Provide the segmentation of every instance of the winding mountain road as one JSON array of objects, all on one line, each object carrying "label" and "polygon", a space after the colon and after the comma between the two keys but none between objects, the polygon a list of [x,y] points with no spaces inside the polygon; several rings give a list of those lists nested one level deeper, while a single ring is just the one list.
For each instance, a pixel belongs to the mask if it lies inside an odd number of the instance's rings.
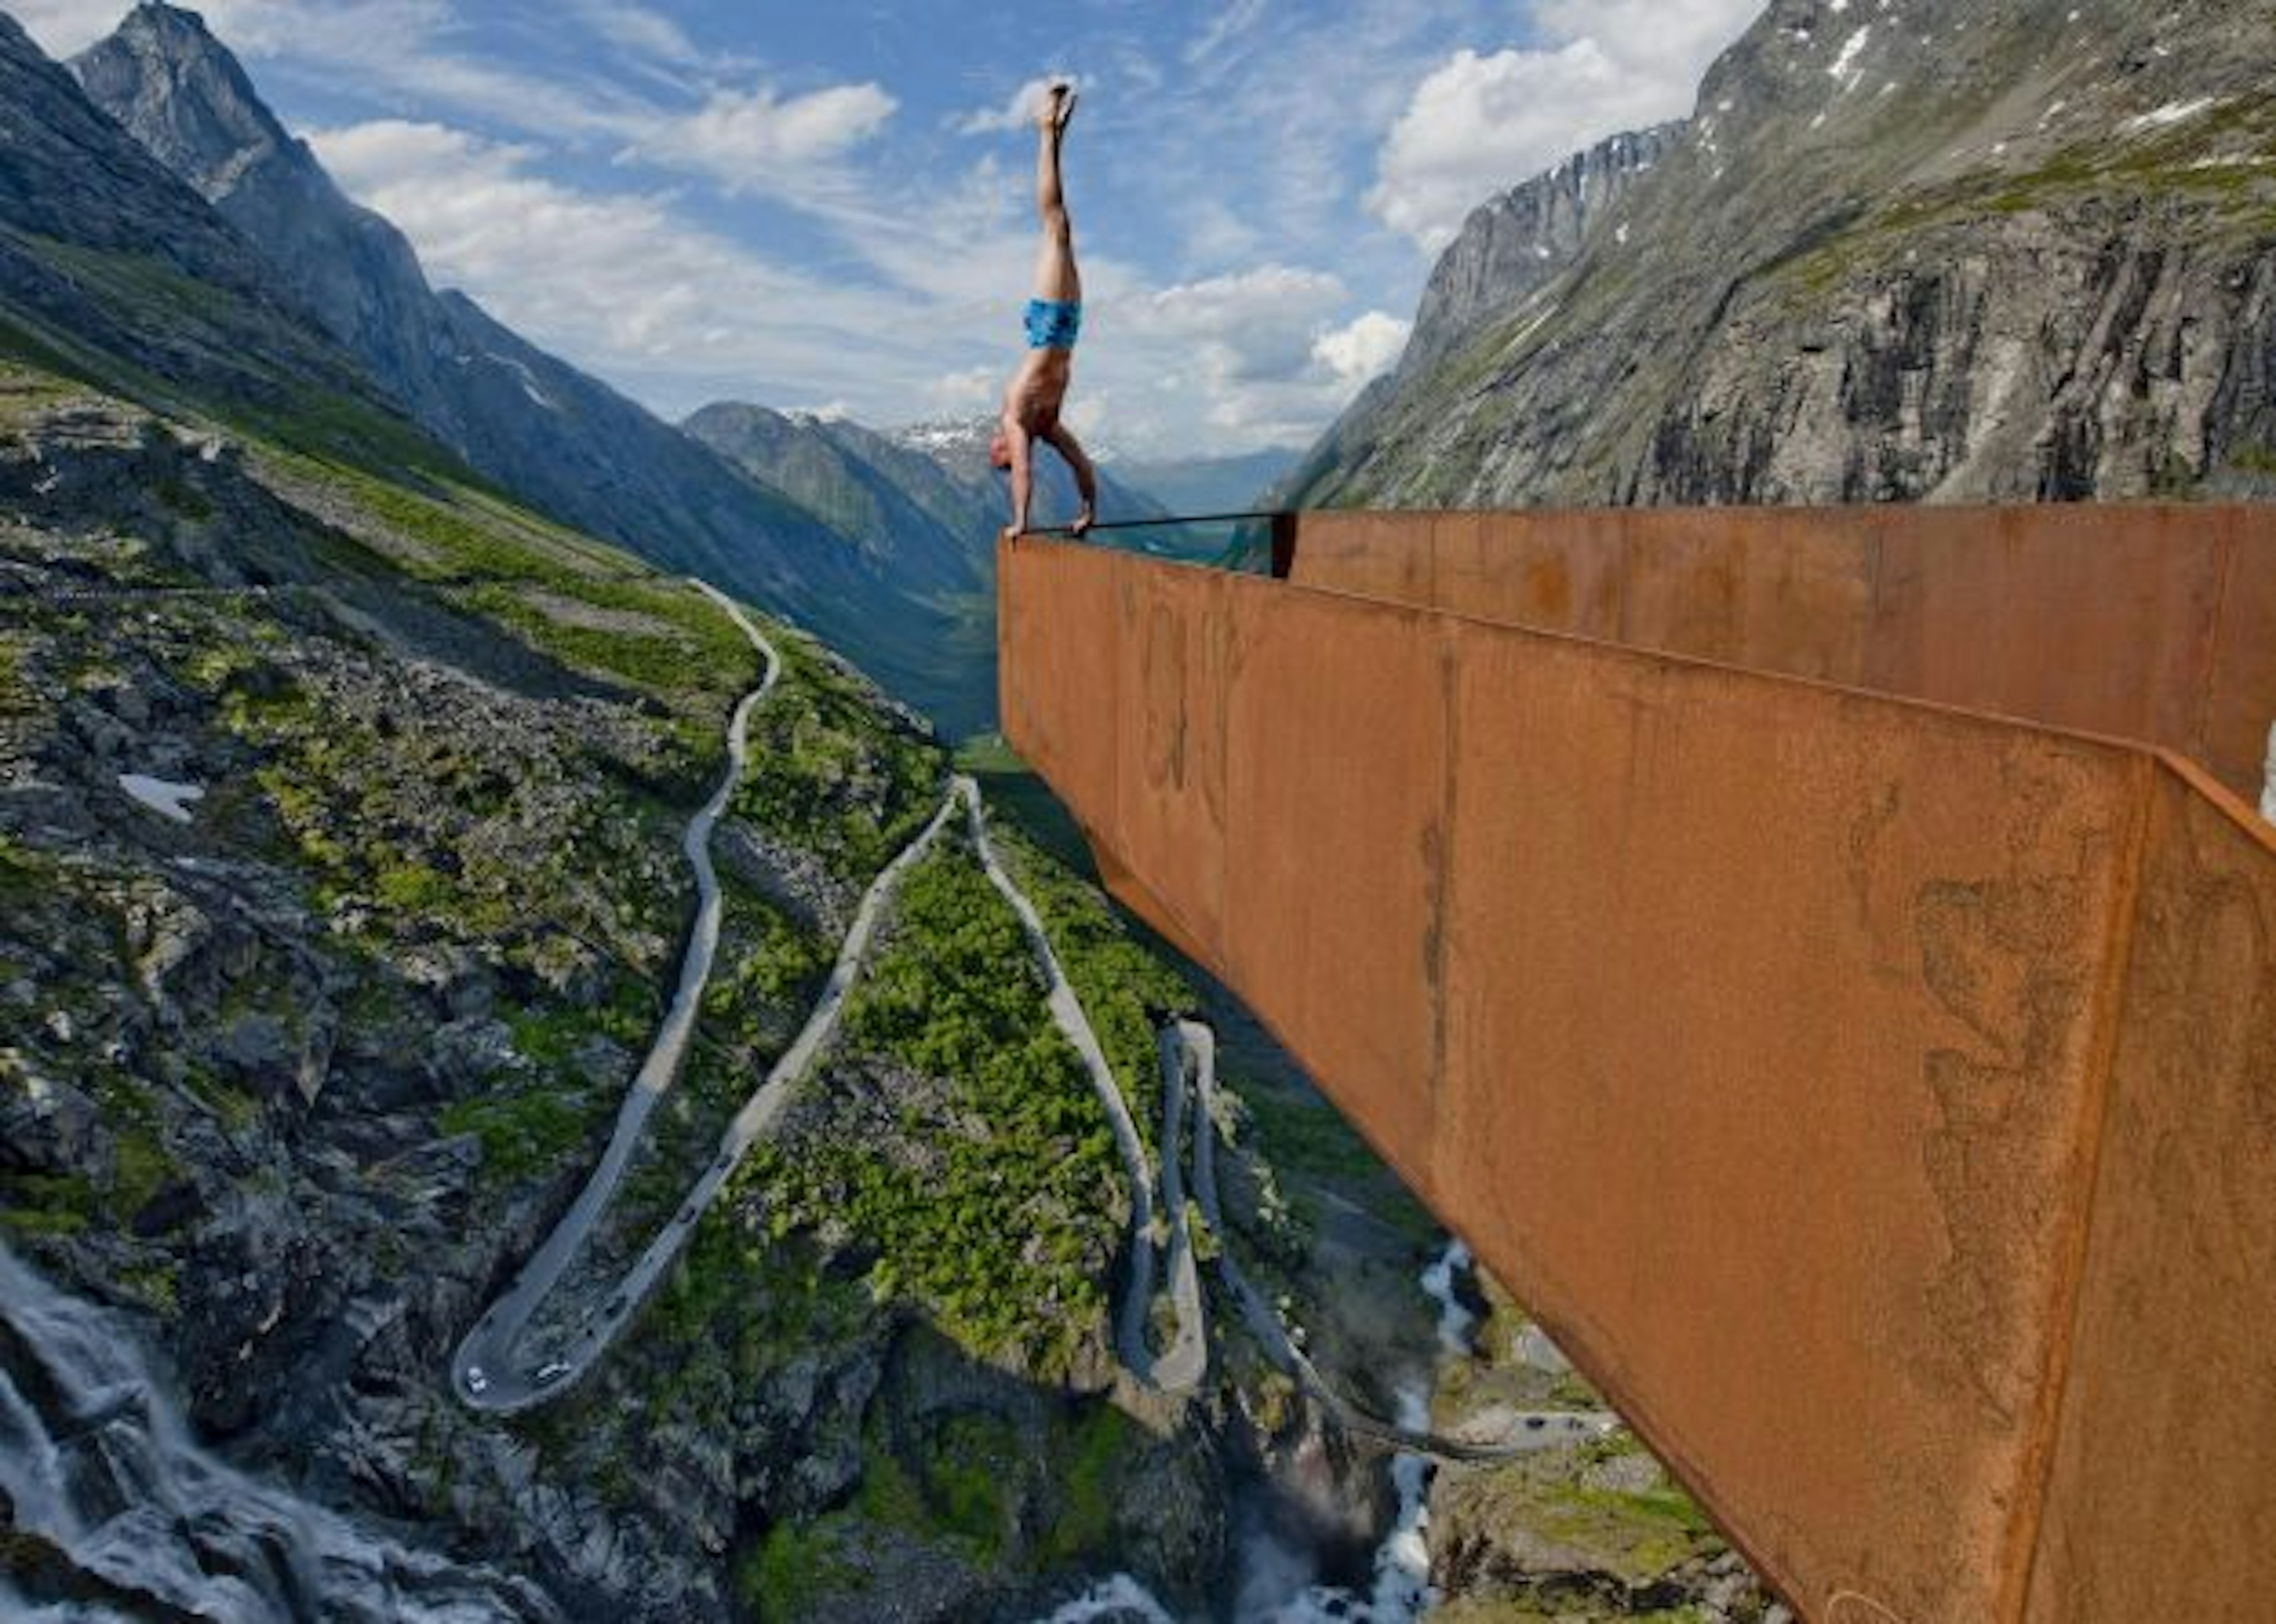
[{"label": "winding mountain road", "polygon": [[988,876],[1018,915],[1047,979],[1050,1007],[1055,1021],[1081,1057],[1110,1121],[1131,1190],[1128,1275],[1117,1326],[1118,1357],[1133,1376],[1159,1391],[1178,1394],[1195,1388],[1207,1370],[1207,1343],[1203,1302],[1175,1190],[1174,1137],[1165,1137],[1164,1160],[1169,1235],[1167,1266],[1175,1326],[1168,1347],[1157,1356],[1151,1348],[1149,1333],[1155,1298],[1156,1234],[1151,1166],[1134,1119],[1106,1060],[1102,1046],[1049,940],[1038,912],[1002,866],[985,825],[978,785],[968,778],[958,779],[972,810],[972,836]]},{"label": "winding mountain road", "polygon": [[683,1067],[720,937],[723,901],[709,850],[710,837],[747,767],[748,724],[752,712],[778,682],[783,667],[779,654],[737,605],[705,582],[689,583],[717,604],[743,632],[767,664],[762,680],[737,704],[727,731],[728,764],[714,793],[690,822],[681,844],[697,880],[699,904],[675,995],[641,1068],[620,1105],[614,1130],[599,1164],[564,1218],[513,1282],[463,1339],[453,1359],[453,1385],[461,1397],[477,1408],[505,1412],[526,1408],[576,1370],[544,1365],[545,1377],[518,1363],[513,1356],[534,1313],[551,1292],[613,1196],[650,1115],[676,1081]]},{"label": "winding mountain road", "polygon": [[832,970],[802,1029],[726,1128],[718,1150],[671,1219],[649,1242],[599,1307],[579,1319],[567,1344],[541,1361],[524,1349],[531,1324],[613,1200],[650,1117],[682,1071],[721,932],[722,898],[709,852],[710,837],[747,764],[747,725],[752,710],[774,687],[783,666],[778,654],[736,604],[703,582],[692,582],[733,619],[767,661],[766,678],[737,706],[728,730],[729,765],[718,788],[689,824],[682,844],[697,881],[699,907],[671,1005],[624,1101],[603,1156],[570,1209],[504,1294],[487,1309],[456,1349],[451,1368],[453,1389],[470,1408],[509,1415],[547,1402],[580,1382],[624,1329],[671,1264],[750,1147],[774,1127],[797,1083],[838,1028],[848,996],[874,945],[884,913],[907,872],[929,851],[961,802],[966,807],[971,839],[990,878],[1015,910],[1047,979],[1052,1016],[1082,1060],[1111,1123],[1134,1191],[1129,1292],[1120,1317],[1119,1352],[1133,1372],[1156,1387],[1179,1393],[1197,1385],[1207,1365],[1200,1289],[1180,1229],[1172,1235],[1171,1271],[1177,1330],[1169,1348],[1157,1358],[1147,1344],[1153,1301],[1154,1230],[1148,1157],[1096,1036],[1048,940],[1037,912],[1002,865],[988,832],[980,786],[969,777],[955,777],[935,816],[873,881],[851,923]]},{"label": "winding mountain road", "polygon": [[[699,906],[672,1002],[622,1104],[607,1148],[573,1204],[515,1279],[463,1338],[452,1360],[452,1387],[470,1408],[500,1415],[527,1410],[562,1394],[588,1373],[662,1279],[749,1149],[775,1127],[793,1092],[836,1031],[901,878],[932,848],[961,802],[973,846],[990,880],[1016,914],[1045,978],[1051,1014],[1081,1059],[1111,1126],[1131,1189],[1127,1279],[1117,1321],[1117,1356],[1141,1383],[1172,1396],[1195,1390],[1208,1372],[1207,1316],[1187,1211],[1182,1148],[1189,1090],[1197,1101],[1193,1136],[1195,1199],[1218,1244],[1216,1270],[1268,1357],[1301,1382],[1349,1430],[1407,1451],[1453,1460],[1496,1460],[1610,1430],[1618,1421],[1605,1413],[1536,1412],[1514,1417],[1513,1437],[1491,1443],[1445,1438],[1381,1422],[1341,1399],[1295,1344],[1271,1305],[1241,1272],[1226,1247],[1215,1175],[1215,1034],[1196,1021],[1172,1021],[1157,1035],[1164,1086],[1159,1220],[1151,1163],[1134,1117],[1036,907],[999,861],[975,779],[955,776],[933,818],[874,879],[857,909],[825,985],[800,1031],[723,1133],[719,1148],[683,1202],[597,1309],[580,1317],[565,1345],[540,1362],[523,1349],[530,1325],[613,1199],[651,1114],[682,1072],[721,934],[722,897],[709,848],[712,834],[747,767],[748,718],[780,679],[780,655],[735,603],[703,582],[691,582],[730,616],[767,661],[764,679],[739,702],[727,730],[729,764],[718,788],[690,822],[682,844],[697,881]],[[1157,1260],[1166,1279],[1172,1324],[1160,1352],[1152,1347]]]}]

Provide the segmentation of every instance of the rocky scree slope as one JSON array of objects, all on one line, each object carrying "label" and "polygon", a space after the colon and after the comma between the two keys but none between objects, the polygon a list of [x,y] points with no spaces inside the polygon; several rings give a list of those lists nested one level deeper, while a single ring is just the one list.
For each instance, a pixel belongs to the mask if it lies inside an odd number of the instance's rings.
[{"label": "rocky scree slope", "polygon": [[1778,0],[1705,77],[1695,117],[1583,226],[1576,254],[1547,281],[1493,269],[1511,211],[1483,211],[1443,261],[1407,366],[1362,398],[1323,443],[1294,486],[1309,504],[1394,506],[2071,499],[2265,494],[2276,488],[2276,40],[2264,11],[2201,1],[2148,9],[2113,0],[1898,0],[1870,9],[1831,0]]}]

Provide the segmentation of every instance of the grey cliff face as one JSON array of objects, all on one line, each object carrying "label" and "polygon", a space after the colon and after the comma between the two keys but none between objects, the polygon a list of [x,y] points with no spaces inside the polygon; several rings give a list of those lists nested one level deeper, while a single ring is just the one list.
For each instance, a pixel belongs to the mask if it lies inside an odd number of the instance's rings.
[{"label": "grey cliff face", "polygon": [[297,147],[260,100],[237,62],[214,41],[197,15],[160,4],[143,4],[132,12],[112,36],[90,49],[72,65],[91,99],[110,110],[165,166],[216,204],[235,194],[254,170],[291,163]]},{"label": "grey cliff face", "polygon": [[151,373],[268,408],[309,387],[376,403],[377,393],[346,354],[326,338],[255,247],[88,102],[67,72],[49,60],[12,19],[0,13],[0,303],[11,307],[10,323],[40,347],[89,343]]},{"label": "grey cliff face", "polygon": [[193,13],[148,3],[136,8],[116,32],[70,65],[87,95],[260,249],[280,280],[330,334],[362,359],[391,392],[455,444],[458,414],[436,374],[436,363],[451,346],[411,245],[389,223],[345,199],[304,144],[289,135],[259,96],[240,66]]},{"label": "grey cliff face", "polygon": [[1600,218],[1617,209],[1638,181],[1650,173],[1686,127],[1680,122],[1617,134],[1478,208],[1435,268],[1418,310],[1415,337],[1401,363],[1402,370],[1424,370],[1496,313],[1571,265]]},{"label": "grey cliff face", "polygon": [[2276,439],[2276,99],[2267,91],[2276,49],[2265,11],[2203,2],[2150,11],[2109,0],[1931,1],[1895,15],[1817,0],[1779,0],[1706,76],[1695,117],[1627,186],[1617,209],[1579,221],[1578,249],[1547,279],[1487,270],[1505,215],[1483,210],[1442,264],[1407,362],[1392,384],[1360,401],[1312,457],[1303,492],[1309,502],[1472,505],[2082,499],[2266,492]]},{"label": "grey cliff face", "polygon": [[[12,19],[0,13],[0,217],[21,230],[102,248],[155,247],[183,271],[238,290],[262,292],[269,285],[248,244],[227,231],[146,153],[121,136],[85,102],[64,72],[49,61]],[[67,174],[77,185],[60,184]]]}]

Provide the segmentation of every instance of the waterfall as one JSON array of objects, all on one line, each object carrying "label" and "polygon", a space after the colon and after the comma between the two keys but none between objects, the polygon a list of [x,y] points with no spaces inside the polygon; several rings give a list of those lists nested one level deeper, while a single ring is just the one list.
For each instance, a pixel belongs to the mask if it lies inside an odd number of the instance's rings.
[{"label": "waterfall", "polygon": [[[1368,1594],[1313,1582],[1314,1565],[1259,1522],[1244,1535],[1235,1624],[1412,1624],[1426,1616],[1438,1598],[1429,1585],[1428,1492],[1433,1466],[1420,1455],[1400,1454],[1391,1464],[1400,1513],[1373,1559],[1373,1587]],[[1170,1624],[1172,1615],[1133,1578],[1119,1575],[1043,1619],[1037,1624]],[[1469,1354],[1476,1317],[1459,1300],[1455,1281],[1471,1265],[1471,1255],[1460,1241],[1453,1241],[1431,1262],[1420,1279],[1422,1291],[1439,1306],[1438,1339],[1442,1351],[1455,1357]],[[1397,1421],[1419,1432],[1429,1428],[1430,1376],[1397,1393]]]},{"label": "waterfall", "polygon": [[[81,1572],[131,1595],[231,1624],[319,1619],[347,1624],[489,1624],[495,1620],[558,1620],[561,1615],[540,1590],[527,1581],[450,1562],[232,1468],[195,1443],[164,1382],[151,1370],[128,1317],[66,1297],[0,1245],[0,1492],[15,1528],[54,1544]],[[0,1614],[64,1620],[117,1616],[109,1610],[68,1605],[34,1611],[0,1579]]]}]

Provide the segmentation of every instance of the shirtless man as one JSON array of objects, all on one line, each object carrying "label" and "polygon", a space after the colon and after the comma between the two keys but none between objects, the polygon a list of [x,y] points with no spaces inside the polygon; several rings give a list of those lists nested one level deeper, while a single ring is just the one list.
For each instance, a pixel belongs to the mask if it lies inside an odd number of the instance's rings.
[{"label": "shirtless man", "polygon": [[998,431],[990,448],[994,467],[1009,471],[1013,518],[1009,535],[1028,530],[1034,480],[1033,454],[1037,441],[1052,446],[1073,470],[1082,503],[1070,529],[1079,536],[1095,522],[1097,491],[1095,468],[1075,437],[1061,421],[1061,408],[1071,378],[1072,353],[1081,326],[1081,283],[1074,252],[1072,227],[1062,189],[1059,150],[1077,99],[1070,85],[1051,86],[1038,114],[1037,204],[1043,227],[1035,288],[1025,314],[1028,353],[1008,386]]}]

